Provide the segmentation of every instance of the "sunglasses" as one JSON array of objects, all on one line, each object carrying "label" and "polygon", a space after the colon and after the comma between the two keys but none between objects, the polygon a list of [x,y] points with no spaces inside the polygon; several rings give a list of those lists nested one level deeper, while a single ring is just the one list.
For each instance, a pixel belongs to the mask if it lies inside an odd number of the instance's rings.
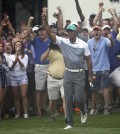
[{"label": "sunglasses", "polygon": [[97,43],[93,45],[93,51],[97,50],[96,49]]}]

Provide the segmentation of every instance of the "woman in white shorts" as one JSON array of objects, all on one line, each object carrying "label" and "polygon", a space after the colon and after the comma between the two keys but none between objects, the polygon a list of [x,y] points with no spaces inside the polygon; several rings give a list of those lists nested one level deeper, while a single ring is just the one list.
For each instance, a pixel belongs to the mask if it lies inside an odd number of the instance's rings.
[{"label": "woman in white shorts", "polygon": [[[25,54],[24,53],[22,43],[19,41],[17,41],[14,45],[14,54],[10,56],[9,62],[8,63],[10,68],[11,68],[10,85],[11,85],[14,97],[15,106],[16,110],[16,114],[15,118],[19,118],[21,114],[20,111],[21,111],[20,104],[20,98],[21,96],[23,109],[24,115],[23,113],[24,118],[28,118],[28,108],[27,91],[28,79],[27,77],[26,70],[28,62],[28,56]],[[20,95],[19,92],[19,88],[20,90]]]}]

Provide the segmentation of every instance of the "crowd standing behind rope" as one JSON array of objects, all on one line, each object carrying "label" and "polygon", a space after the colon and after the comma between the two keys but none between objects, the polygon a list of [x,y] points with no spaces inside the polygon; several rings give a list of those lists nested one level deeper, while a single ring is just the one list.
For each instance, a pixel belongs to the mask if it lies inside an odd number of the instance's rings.
[{"label": "crowd standing behind rope", "polygon": [[[76,9],[80,18],[77,22],[71,22],[71,20],[67,20],[65,25],[63,28],[63,19],[64,15],[62,11],[61,7],[57,7],[58,12],[54,12],[52,16],[56,18],[56,23],[48,24],[46,17],[48,11],[45,6],[41,15],[42,19],[42,23],[39,25],[31,26],[35,16],[30,16],[28,23],[21,23],[19,33],[14,29],[6,13],[1,21],[0,28],[0,120],[6,118],[14,118],[16,119],[21,117],[28,118],[33,115],[38,117],[45,116],[44,114],[50,112],[52,121],[56,121],[55,117],[59,115],[59,112],[65,112],[65,122],[68,125],[63,129],[71,129],[73,125],[72,111],[81,113],[81,123],[86,123],[87,119],[87,114],[93,115],[102,113],[108,116],[113,108],[120,107],[120,20],[115,9],[111,8],[105,10],[103,1],[98,4],[98,12],[90,14],[89,20],[87,21],[82,11],[78,0],[75,0]],[[107,11],[111,14],[111,18],[103,18],[102,14]],[[62,63],[63,70],[56,65],[60,62]],[[57,100],[62,101],[61,105],[57,104]],[[59,68],[58,72],[54,69]],[[89,22],[89,26],[85,25]],[[7,32],[3,29],[7,28]],[[74,105],[71,104],[74,100]],[[63,58],[65,63],[63,65]],[[61,95],[59,92],[60,89]]]}]

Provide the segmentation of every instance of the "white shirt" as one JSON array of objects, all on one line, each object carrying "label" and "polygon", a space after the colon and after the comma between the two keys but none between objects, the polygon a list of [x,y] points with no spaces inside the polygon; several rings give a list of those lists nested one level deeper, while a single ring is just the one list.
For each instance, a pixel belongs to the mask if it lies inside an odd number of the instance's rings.
[{"label": "white shirt", "polygon": [[[24,67],[21,67],[19,63],[17,62],[13,69],[11,71],[11,75],[16,76],[20,76],[26,74],[26,70],[28,63],[28,56],[25,54],[23,58],[20,57],[22,57],[20,54],[19,58],[20,60],[24,65]],[[12,66],[14,61],[15,61],[16,55],[10,55],[9,57],[8,66],[11,67]]]},{"label": "white shirt", "polygon": [[6,59],[7,65],[9,61],[9,56],[12,55],[5,52],[4,55]]}]

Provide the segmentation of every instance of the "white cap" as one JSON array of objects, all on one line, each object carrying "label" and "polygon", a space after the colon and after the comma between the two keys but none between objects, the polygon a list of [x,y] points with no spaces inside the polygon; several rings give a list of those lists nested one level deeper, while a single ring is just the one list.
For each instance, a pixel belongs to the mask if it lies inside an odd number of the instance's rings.
[{"label": "white cap", "polygon": [[78,27],[78,23],[76,22],[72,22],[69,24],[72,24]]},{"label": "white cap", "polygon": [[109,25],[105,25],[101,28],[103,29],[107,28],[111,30],[110,26]]},{"label": "white cap", "polygon": [[37,30],[39,30],[39,26],[37,25],[33,27],[32,30],[33,32]]}]

